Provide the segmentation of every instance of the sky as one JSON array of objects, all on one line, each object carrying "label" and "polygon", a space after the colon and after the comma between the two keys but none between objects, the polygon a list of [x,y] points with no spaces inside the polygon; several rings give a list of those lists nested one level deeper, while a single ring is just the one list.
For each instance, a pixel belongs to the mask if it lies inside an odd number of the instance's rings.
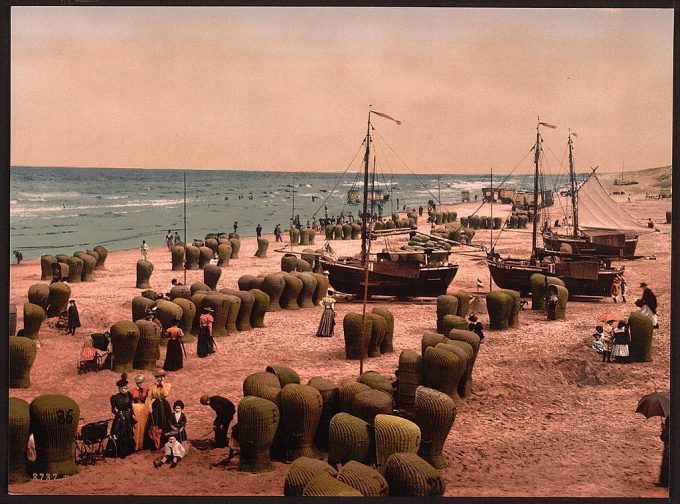
[{"label": "sky", "polygon": [[522,160],[534,142],[537,116],[559,128],[543,130],[543,148],[555,168],[562,166],[569,128],[577,133],[574,156],[577,172],[599,165],[601,172],[669,165],[671,161],[673,11],[660,9],[556,9],[217,7],[11,7],[11,165],[44,166],[307,171],[343,171],[363,141],[369,106],[402,121],[401,125],[376,117],[373,125],[404,164],[391,164],[394,172],[433,173],[507,173]]}]

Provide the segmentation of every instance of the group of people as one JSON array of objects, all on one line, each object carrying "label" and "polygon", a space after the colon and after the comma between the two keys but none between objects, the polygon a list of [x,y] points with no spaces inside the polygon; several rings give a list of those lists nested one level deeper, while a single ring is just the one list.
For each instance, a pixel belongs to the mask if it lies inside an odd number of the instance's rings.
[{"label": "group of people", "polygon": [[[602,362],[612,362],[612,357],[616,362],[629,363],[629,345],[631,341],[630,326],[624,321],[608,320],[605,326],[598,325],[593,336],[592,348],[602,355]],[[654,329],[658,328],[658,321],[656,313],[657,307],[657,300],[655,295],[644,281],[639,285],[643,290],[640,298],[634,302],[643,314],[651,319]],[[619,294],[625,304],[625,279],[617,274],[612,287],[612,297],[615,303]]]},{"label": "group of people", "polygon": [[173,246],[178,245],[182,241],[180,236],[178,232],[176,231],[174,232],[174,236],[171,230],[168,230],[168,231],[165,238],[165,242],[168,249],[168,250],[172,250]]},{"label": "group of people", "polygon": [[[174,469],[186,454],[187,427],[187,418],[184,412],[185,406],[183,400],[175,400],[171,409],[169,400],[171,387],[165,380],[165,370],[159,370],[154,373],[155,383],[149,387],[144,386],[145,377],[141,374],[135,376],[132,390],[128,389],[127,373],[123,373],[116,383],[117,392],[110,397],[111,411],[114,417],[105,451],[106,456],[111,457],[124,458],[136,451],[144,449],[162,450],[162,456],[153,462],[156,468],[168,463]],[[228,429],[236,411],[234,404],[226,397],[202,395],[200,399],[201,404],[210,406],[217,414],[213,422],[214,432],[214,447],[228,447]],[[237,452],[232,445],[229,455],[229,459]],[[237,427],[233,426],[232,435]]]},{"label": "group of people", "polygon": [[[184,358],[187,355],[183,340],[184,336],[184,332],[180,326],[180,319],[174,319],[168,328],[164,331],[161,321],[156,317],[157,307],[152,307],[146,310],[145,316],[146,320],[156,323],[159,327],[162,336],[168,337],[167,348],[163,368],[166,371],[176,371],[183,368]],[[197,341],[197,355],[200,359],[216,352],[216,344],[213,337],[214,310],[209,307],[204,307],[199,318],[199,333]]]},{"label": "group of people", "polygon": [[602,363],[606,362],[611,363],[614,357],[614,362],[625,363],[629,363],[629,346],[631,339],[629,325],[624,321],[619,321],[609,320],[605,326],[598,325],[595,329],[595,333],[593,333],[593,341],[591,345],[598,353],[602,354]]}]

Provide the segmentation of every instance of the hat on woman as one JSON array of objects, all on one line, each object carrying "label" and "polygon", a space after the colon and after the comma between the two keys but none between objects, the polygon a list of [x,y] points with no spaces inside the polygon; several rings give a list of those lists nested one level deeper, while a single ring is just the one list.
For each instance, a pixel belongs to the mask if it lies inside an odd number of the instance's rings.
[{"label": "hat on woman", "polygon": [[140,374],[139,374],[134,377],[134,382],[138,384],[141,383],[143,383],[145,379],[144,375]]},{"label": "hat on woman", "polygon": [[207,395],[202,395],[200,398],[200,403],[204,405],[207,405],[209,402],[209,396]]},{"label": "hat on woman", "polygon": [[162,369],[160,369],[156,371],[155,370],[154,377],[162,377],[166,376],[166,372]]},{"label": "hat on woman", "polygon": [[640,287],[644,288],[648,286],[647,285],[646,282],[641,282],[640,285]]},{"label": "hat on woman", "polygon": [[75,304],[76,301],[74,299],[70,299],[69,302],[69,303],[74,304]]},{"label": "hat on woman", "polygon": [[121,379],[116,382],[116,386],[120,388],[128,385],[127,377],[127,373],[122,373],[121,375]]},{"label": "hat on woman", "polygon": [[173,405],[173,409],[174,409],[179,406],[182,409],[184,409],[184,405],[183,401],[180,400],[176,400]]}]

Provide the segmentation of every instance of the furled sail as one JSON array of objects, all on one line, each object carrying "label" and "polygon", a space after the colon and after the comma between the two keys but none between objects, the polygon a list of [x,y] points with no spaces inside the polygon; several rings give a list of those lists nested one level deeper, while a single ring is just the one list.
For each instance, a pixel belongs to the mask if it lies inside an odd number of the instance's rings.
[{"label": "furled sail", "polygon": [[585,231],[616,231],[632,237],[654,231],[641,225],[619,206],[609,195],[595,174],[592,174],[578,189],[578,227]]}]

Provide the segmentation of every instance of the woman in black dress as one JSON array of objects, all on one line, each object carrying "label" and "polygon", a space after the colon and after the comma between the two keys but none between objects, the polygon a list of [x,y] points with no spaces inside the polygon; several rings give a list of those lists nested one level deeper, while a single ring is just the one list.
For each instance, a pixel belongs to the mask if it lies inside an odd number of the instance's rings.
[{"label": "woman in black dress", "polygon": [[117,457],[124,458],[128,455],[134,452],[135,448],[133,429],[134,418],[132,410],[132,405],[133,401],[131,393],[127,390],[127,374],[123,373],[120,380],[115,384],[118,388],[118,393],[110,397],[111,409],[114,416],[108,443],[106,449],[106,455],[110,457]]},{"label": "woman in black dress", "polygon": [[197,342],[197,355],[201,358],[205,357],[215,352],[215,343],[212,335],[212,331],[214,320],[213,314],[214,310],[208,306],[203,309],[204,313],[199,317],[199,334]]},{"label": "woman in black dress", "polygon": [[173,324],[166,332],[169,338],[167,344],[167,348],[165,360],[163,367],[164,371],[176,371],[183,368],[183,344],[182,339],[184,335],[182,330],[178,325],[180,320],[175,320]]}]

